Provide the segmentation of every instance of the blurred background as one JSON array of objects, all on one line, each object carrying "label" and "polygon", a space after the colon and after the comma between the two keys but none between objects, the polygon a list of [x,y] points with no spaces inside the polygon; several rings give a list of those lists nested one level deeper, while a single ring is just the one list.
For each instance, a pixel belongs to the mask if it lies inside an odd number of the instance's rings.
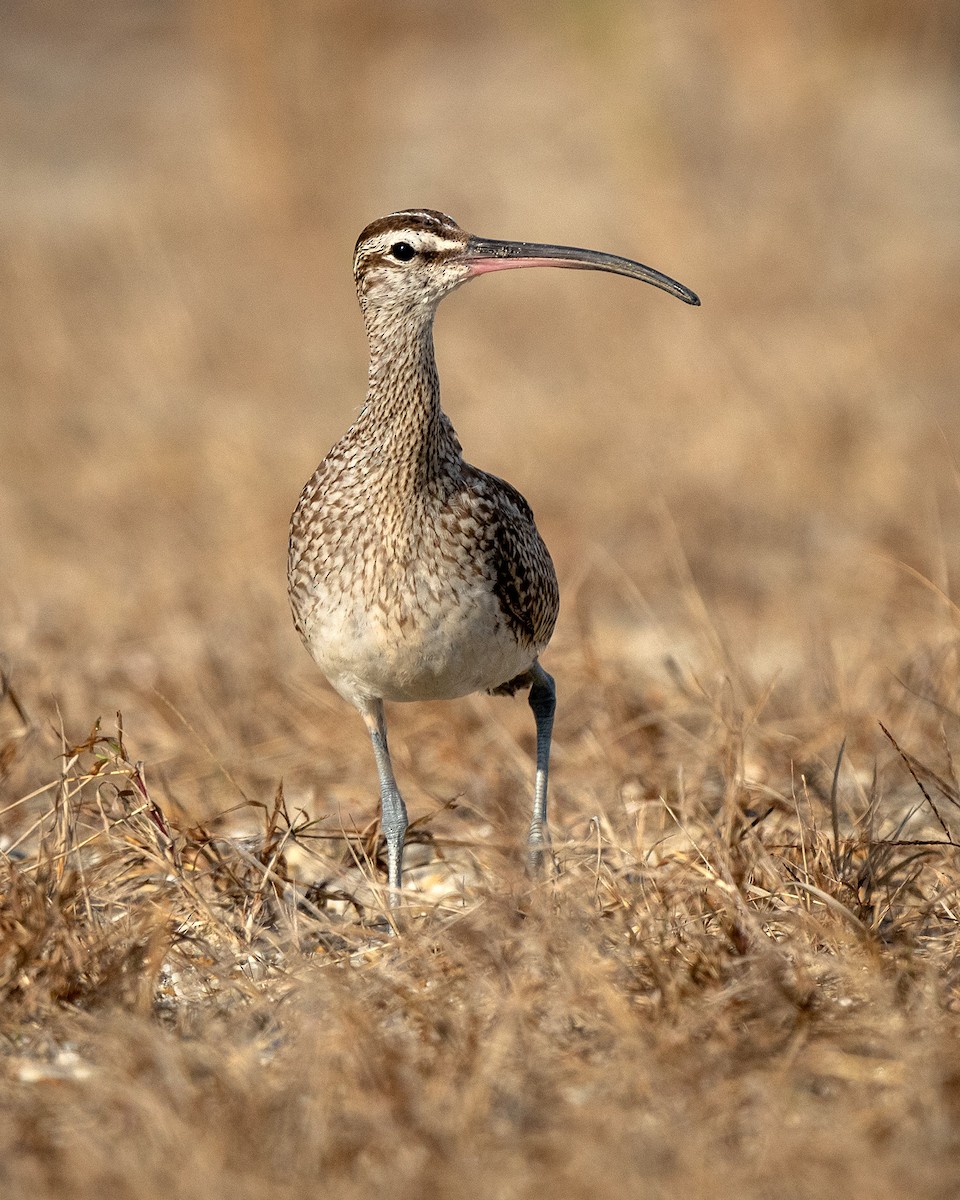
[{"label": "blurred background", "polygon": [[[639,258],[698,291],[701,310],[608,275],[521,271],[478,281],[443,304],[436,333],[444,400],[470,460],[509,479],[528,496],[558,565],[565,608],[548,666],[559,674],[569,740],[592,662],[650,706],[672,671],[733,680],[748,699],[776,681],[786,717],[871,710],[863,672],[888,673],[950,632],[960,520],[957,372],[960,344],[960,9],[953,0],[687,0],[565,0],[560,4],[430,0],[134,0],[75,5],[7,0],[0,20],[0,660],[37,735],[15,749],[11,790],[51,775],[59,718],[73,739],[122,708],[131,740],[184,808],[222,807],[240,785],[263,799],[282,777],[309,805],[341,794],[375,803],[362,725],[325,687],[292,631],[285,595],[286,525],[302,485],[363,402],[367,356],[350,268],[354,239],[368,220],[405,206],[439,207],[476,234],[583,245]],[[418,785],[441,794],[464,785],[457,724],[474,731],[487,721],[481,701],[396,718],[420,749]],[[525,705],[501,706],[491,720],[531,742]],[[22,719],[8,703],[1,718],[16,731]]]}]

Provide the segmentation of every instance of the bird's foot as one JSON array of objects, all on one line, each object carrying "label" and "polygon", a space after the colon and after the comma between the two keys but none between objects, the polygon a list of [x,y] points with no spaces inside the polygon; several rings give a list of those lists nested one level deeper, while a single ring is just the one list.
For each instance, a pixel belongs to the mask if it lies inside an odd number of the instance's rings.
[{"label": "bird's foot", "polygon": [[545,878],[548,872],[554,872],[556,866],[548,832],[542,826],[535,826],[530,832],[527,845],[527,874],[533,879],[537,880]]}]

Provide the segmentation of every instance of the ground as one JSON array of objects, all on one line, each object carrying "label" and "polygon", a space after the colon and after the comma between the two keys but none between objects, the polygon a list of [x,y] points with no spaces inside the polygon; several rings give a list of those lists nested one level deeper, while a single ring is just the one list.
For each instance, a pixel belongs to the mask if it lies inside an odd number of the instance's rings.
[{"label": "ground", "polygon": [[[529,6],[195,0],[176,6],[144,1],[84,11],[15,3],[0,16],[0,382],[0,1073],[0,1193],[13,1197],[473,1196],[952,1197],[960,1185],[960,994],[956,942],[960,810],[957,604],[960,268],[957,16],[951,4],[615,3]],[[544,661],[559,689],[551,806],[555,870],[538,882],[522,870],[533,770],[533,723],[523,696],[391,708],[391,746],[412,817],[408,898],[394,930],[384,914],[374,766],[362,722],[323,682],[294,634],[284,595],[286,525],[303,483],[362,402],[366,355],[349,266],[355,235],[372,218],[409,205],[441,208],[477,234],[586,245],[641,259],[699,292],[699,311],[620,278],[569,272],[516,272],[478,281],[443,303],[436,333],[444,401],[471,461],[510,480],[529,498],[559,568],[562,620]]]}]

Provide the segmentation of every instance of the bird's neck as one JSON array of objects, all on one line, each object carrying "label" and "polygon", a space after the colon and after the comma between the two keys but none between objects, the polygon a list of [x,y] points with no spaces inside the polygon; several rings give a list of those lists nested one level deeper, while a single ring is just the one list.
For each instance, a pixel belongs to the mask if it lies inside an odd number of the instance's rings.
[{"label": "bird's neck", "polygon": [[369,468],[390,477],[397,492],[420,491],[462,462],[460,445],[450,423],[440,406],[440,391],[433,344],[433,312],[410,320],[392,313],[365,313],[370,355],[367,399],[354,428],[366,448]]}]

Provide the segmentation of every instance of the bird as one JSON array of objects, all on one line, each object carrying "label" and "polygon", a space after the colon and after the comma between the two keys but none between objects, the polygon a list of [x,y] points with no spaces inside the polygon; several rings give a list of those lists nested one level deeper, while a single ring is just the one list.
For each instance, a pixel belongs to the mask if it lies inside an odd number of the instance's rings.
[{"label": "bird", "polygon": [[387,900],[391,910],[400,904],[407,811],[392,767],[384,703],[454,699],[478,692],[512,695],[528,688],[536,735],[533,811],[527,840],[528,868],[541,872],[548,846],[547,785],[556,696],[555,681],[539,663],[559,616],[559,589],[552,560],[526,500],[510,483],[467,462],[451,421],[442,409],[433,340],[434,315],[442,298],[473,278],[499,270],[538,267],[589,269],[614,273],[651,284],[691,305],[701,304],[696,294],[672,278],[631,259],[575,247],[470,236],[448,215],[432,209],[404,209],[370,222],[356,241],[353,269],[370,351],[366,400],[351,427],[329,451],[303,489],[290,522],[288,588],[295,628],[331,686],[357,709],[370,736],[380,787],[380,823],[387,850]]}]

